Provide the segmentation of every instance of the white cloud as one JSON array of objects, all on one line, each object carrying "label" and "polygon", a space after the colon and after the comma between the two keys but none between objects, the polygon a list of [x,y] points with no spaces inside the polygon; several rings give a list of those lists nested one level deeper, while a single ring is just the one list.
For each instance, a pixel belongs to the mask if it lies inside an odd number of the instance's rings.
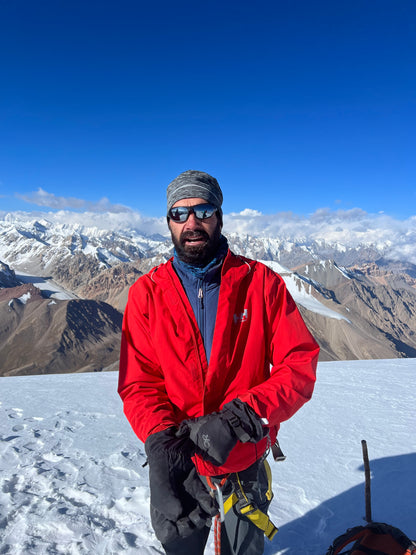
[{"label": "white cloud", "polygon": [[24,221],[29,222],[36,220],[42,222],[42,220],[63,226],[76,226],[80,228],[96,228],[100,230],[117,231],[135,231],[147,235],[155,235],[170,236],[166,221],[166,217],[147,217],[142,215],[138,212],[131,210],[123,212],[110,211],[106,212],[78,211],[61,210],[53,211],[32,211],[28,212],[20,211],[8,212],[0,210],[0,218],[11,223]]},{"label": "white cloud", "polygon": [[54,221],[57,223],[77,224],[81,226],[96,227],[103,230],[120,231],[133,230],[148,235],[157,235],[168,236],[169,234],[165,217],[160,218],[143,216],[138,212],[131,210],[124,212],[69,212],[64,210],[53,213],[48,213],[46,216],[49,221]]},{"label": "white cloud", "polygon": [[301,216],[290,212],[271,214],[263,214],[257,211],[245,210],[239,213],[231,213],[224,216],[224,227],[230,232],[255,235],[273,236],[291,239],[305,237],[312,239],[323,239],[333,236],[349,234],[350,238],[354,237],[358,240],[364,235],[377,237],[381,240],[387,240],[390,234],[416,233],[416,215],[406,220],[397,220],[384,214],[370,214],[360,209],[330,211],[329,209],[323,208],[307,216]]},{"label": "white cloud", "polygon": [[67,209],[88,211],[95,212],[109,212],[122,213],[130,211],[131,209],[125,206],[118,204],[113,204],[105,197],[95,202],[87,201],[83,199],[79,199],[74,197],[70,197],[58,196],[52,193],[50,193],[39,187],[36,192],[25,194],[16,194],[16,197],[28,203],[35,204],[42,207],[63,210]]},{"label": "white cloud", "polygon": [[239,213],[231,213],[224,216],[224,232],[245,235],[254,235],[275,237],[280,239],[307,243],[313,241],[332,243],[353,247],[360,245],[373,245],[385,251],[390,257],[399,258],[406,258],[416,264],[416,215],[404,220],[399,220],[382,213],[370,214],[358,208],[346,211],[342,210],[334,211],[324,208],[306,216],[301,216],[291,213],[264,214],[247,209]]},{"label": "white cloud", "polygon": [[[290,212],[271,214],[264,214],[256,210],[247,208],[241,212],[224,214],[224,235],[233,234],[269,237],[307,245],[313,241],[329,244],[336,244],[346,248],[361,245],[375,246],[391,258],[406,259],[416,264],[416,215],[401,221],[383,213],[371,214],[359,208],[333,211],[323,208],[307,216],[303,216]],[[94,203],[82,200],[56,196],[40,189],[29,198],[41,206],[48,206],[56,211],[19,212],[19,217],[45,219],[62,225],[71,224],[87,227],[96,227],[103,230],[124,231],[133,231],[150,235],[158,234],[166,238],[170,236],[165,217],[147,217],[126,207],[111,204],[106,198]],[[0,217],[5,217],[7,212],[0,212]],[[13,212],[6,217],[12,219]]]}]

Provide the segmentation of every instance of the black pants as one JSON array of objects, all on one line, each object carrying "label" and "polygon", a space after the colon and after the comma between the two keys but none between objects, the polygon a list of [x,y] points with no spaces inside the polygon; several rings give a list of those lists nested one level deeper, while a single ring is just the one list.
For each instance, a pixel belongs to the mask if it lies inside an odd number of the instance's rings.
[{"label": "black pants", "polygon": [[[226,513],[224,521],[221,525],[221,555],[262,555],[264,550],[264,532],[257,527],[246,517],[239,514],[234,506]],[[270,503],[266,496],[269,485],[264,462],[257,463],[237,474],[245,494],[249,501],[254,503],[262,512],[266,513]],[[196,530],[188,538],[178,539],[168,544],[162,545],[167,555],[203,555],[210,530],[207,526],[200,530]],[[232,474],[224,486],[223,491],[224,502],[238,487],[236,475]]]}]

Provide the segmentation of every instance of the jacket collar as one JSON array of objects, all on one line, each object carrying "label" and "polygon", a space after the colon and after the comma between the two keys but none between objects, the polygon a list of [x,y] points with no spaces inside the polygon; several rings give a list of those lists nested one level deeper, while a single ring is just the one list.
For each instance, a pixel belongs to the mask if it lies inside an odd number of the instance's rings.
[{"label": "jacket collar", "polygon": [[[228,279],[238,282],[252,272],[256,263],[255,261],[246,258],[235,254],[229,249],[228,250],[223,263],[221,271],[222,280],[228,281]],[[152,269],[149,274],[153,282],[163,285],[166,280],[170,281],[173,279],[175,282],[178,278],[173,266],[173,257],[166,262]]]}]

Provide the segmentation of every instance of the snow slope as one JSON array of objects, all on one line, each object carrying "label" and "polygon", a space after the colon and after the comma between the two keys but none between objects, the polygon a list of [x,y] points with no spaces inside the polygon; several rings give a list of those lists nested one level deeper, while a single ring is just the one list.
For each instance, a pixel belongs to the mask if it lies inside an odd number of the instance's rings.
[{"label": "snow slope", "polygon": [[[90,373],[0,378],[0,554],[146,554],[163,553],[152,532],[149,520],[148,469],[141,467],[145,459],[143,446],[132,432],[122,413],[122,405],[116,393],[117,373]],[[415,413],[416,359],[370,361],[324,362],[319,364],[317,385],[313,399],[288,422],[282,425],[280,441],[287,458],[285,462],[272,463],[275,496],[271,508],[272,520],[281,528],[272,543],[266,541],[265,555],[323,555],[334,538],[350,527],[364,522],[364,475],[362,466],[361,439],[367,439],[372,473],[373,518],[399,527],[411,537],[416,538],[416,418]],[[210,555],[214,553],[211,535],[206,553]]]},{"label": "snow slope", "polygon": [[339,320],[345,320],[348,322],[347,318],[324,305],[315,298],[311,293],[313,285],[312,281],[307,280],[305,277],[301,277],[277,262],[271,261],[261,260],[261,262],[271,268],[272,270],[281,275],[289,292],[295,301],[297,305],[301,305],[309,311],[331,318]]},{"label": "snow slope", "polygon": [[23,272],[19,272],[15,274],[17,279],[24,283],[31,283],[35,285],[38,289],[42,290],[47,297],[52,298],[59,300],[69,300],[77,298],[74,294],[64,289],[53,281],[52,279],[46,279],[38,276],[34,276]]}]

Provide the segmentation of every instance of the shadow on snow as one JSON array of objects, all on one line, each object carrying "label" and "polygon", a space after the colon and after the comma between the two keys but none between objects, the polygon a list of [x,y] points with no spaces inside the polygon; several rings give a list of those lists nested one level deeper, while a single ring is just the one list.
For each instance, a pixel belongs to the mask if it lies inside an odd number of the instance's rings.
[{"label": "shadow on snow", "polygon": [[[364,482],[326,501],[300,518],[296,519],[281,527],[279,532],[271,543],[266,540],[264,555],[270,555],[280,553],[286,555],[324,555],[335,538],[343,533],[349,528],[365,524],[365,488]],[[416,540],[416,453],[383,458],[370,461],[371,477],[372,517],[373,522],[385,522],[400,529],[412,539]],[[364,470],[362,465],[358,470]]]}]

